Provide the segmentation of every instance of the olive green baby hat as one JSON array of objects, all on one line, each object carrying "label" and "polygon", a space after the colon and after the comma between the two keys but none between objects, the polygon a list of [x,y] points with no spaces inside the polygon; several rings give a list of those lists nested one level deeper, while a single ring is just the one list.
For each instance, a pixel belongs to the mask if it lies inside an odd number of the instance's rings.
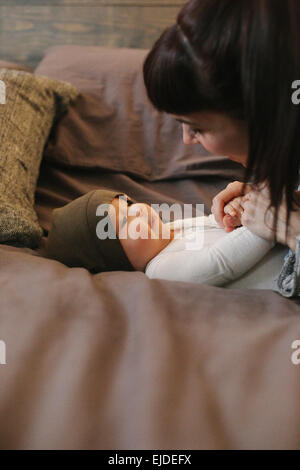
[{"label": "olive green baby hat", "polygon": [[[59,261],[70,267],[84,267],[93,273],[121,270],[124,271],[132,271],[134,270],[125,253],[118,238],[117,238],[111,221],[107,214],[108,207],[117,196],[127,197],[128,202],[133,202],[128,196],[122,193],[103,189],[98,189],[90,192],[78,198],[64,206],[53,211],[53,218],[46,243],[45,252],[45,256]],[[110,225],[109,230],[114,234],[115,238],[107,238],[102,240],[97,236],[96,229],[97,225],[104,217]],[[106,214],[100,216],[96,214],[97,206],[107,204]],[[101,206],[105,209],[106,206]]]}]

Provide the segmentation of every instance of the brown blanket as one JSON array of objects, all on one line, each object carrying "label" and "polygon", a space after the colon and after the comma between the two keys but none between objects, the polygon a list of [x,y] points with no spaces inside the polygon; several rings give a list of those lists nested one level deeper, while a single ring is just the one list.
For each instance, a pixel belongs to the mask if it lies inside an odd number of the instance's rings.
[{"label": "brown blanket", "polygon": [[209,286],[151,280],[141,273],[105,273],[92,276],[83,268],[68,268],[58,262],[45,259],[35,251],[0,245],[0,339],[6,342],[6,365],[0,365],[0,446],[4,449],[78,448],[121,449],[192,449],[298,448],[300,440],[300,367],[291,363],[291,343],[300,337],[299,304],[270,291],[230,290]]}]

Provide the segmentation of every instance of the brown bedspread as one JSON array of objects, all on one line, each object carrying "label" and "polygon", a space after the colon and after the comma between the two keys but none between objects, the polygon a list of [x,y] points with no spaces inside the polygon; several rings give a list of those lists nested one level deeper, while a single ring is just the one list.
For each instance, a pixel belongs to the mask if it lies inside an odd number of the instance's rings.
[{"label": "brown bedspread", "polygon": [[83,268],[68,268],[55,261],[45,259],[33,251],[0,245],[0,338],[7,343],[7,365],[0,365],[0,448],[28,448],[173,449],[199,449],[298,448],[300,440],[300,367],[291,363],[291,343],[300,337],[299,304],[270,291],[230,290],[209,286],[151,280],[141,273],[105,273],[92,276]]}]

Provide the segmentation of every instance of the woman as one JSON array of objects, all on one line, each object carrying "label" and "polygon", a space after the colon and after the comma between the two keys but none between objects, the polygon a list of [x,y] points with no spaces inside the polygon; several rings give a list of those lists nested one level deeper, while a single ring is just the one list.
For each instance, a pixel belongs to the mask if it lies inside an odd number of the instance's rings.
[{"label": "woman", "polygon": [[[189,0],[178,14],[177,23],[164,31],[147,56],[144,65],[144,79],[149,99],[158,110],[172,114],[183,126],[183,138],[186,145],[201,144],[214,154],[225,155],[245,166],[244,182],[234,182],[213,199],[212,210],[219,225],[229,231],[234,229],[234,220],[224,213],[225,204],[232,202],[232,211],[242,212],[242,224],[258,235],[266,239],[282,243],[290,249],[279,277],[278,285],[282,294],[287,296],[300,295],[300,191],[296,191],[299,181],[300,147],[299,131],[300,127],[300,108],[292,102],[292,83],[300,77],[300,9],[299,0]],[[245,182],[254,183],[251,187]]]}]

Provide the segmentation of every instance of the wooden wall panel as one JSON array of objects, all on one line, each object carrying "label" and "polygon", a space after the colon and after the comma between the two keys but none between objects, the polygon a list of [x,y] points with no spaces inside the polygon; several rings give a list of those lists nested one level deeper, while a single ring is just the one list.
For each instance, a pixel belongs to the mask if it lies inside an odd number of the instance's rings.
[{"label": "wooden wall panel", "polygon": [[165,28],[175,22],[179,9],[185,2],[180,0],[54,0],[0,0],[0,59],[14,61],[33,67],[40,61],[48,47],[59,44],[96,45],[116,47],[150,48],[154,42]]},{"label": "wooden wall panel", "polygon": [[108,6],[122,6],[126,5],[137,6],[171,6],[182,5],[188,0],[51,0],[0,0],[0,6],[29,6],[57,6],[55,5],[64,6],[74,6],[72,5],[81,6],[99,6],[103,5]]}]

